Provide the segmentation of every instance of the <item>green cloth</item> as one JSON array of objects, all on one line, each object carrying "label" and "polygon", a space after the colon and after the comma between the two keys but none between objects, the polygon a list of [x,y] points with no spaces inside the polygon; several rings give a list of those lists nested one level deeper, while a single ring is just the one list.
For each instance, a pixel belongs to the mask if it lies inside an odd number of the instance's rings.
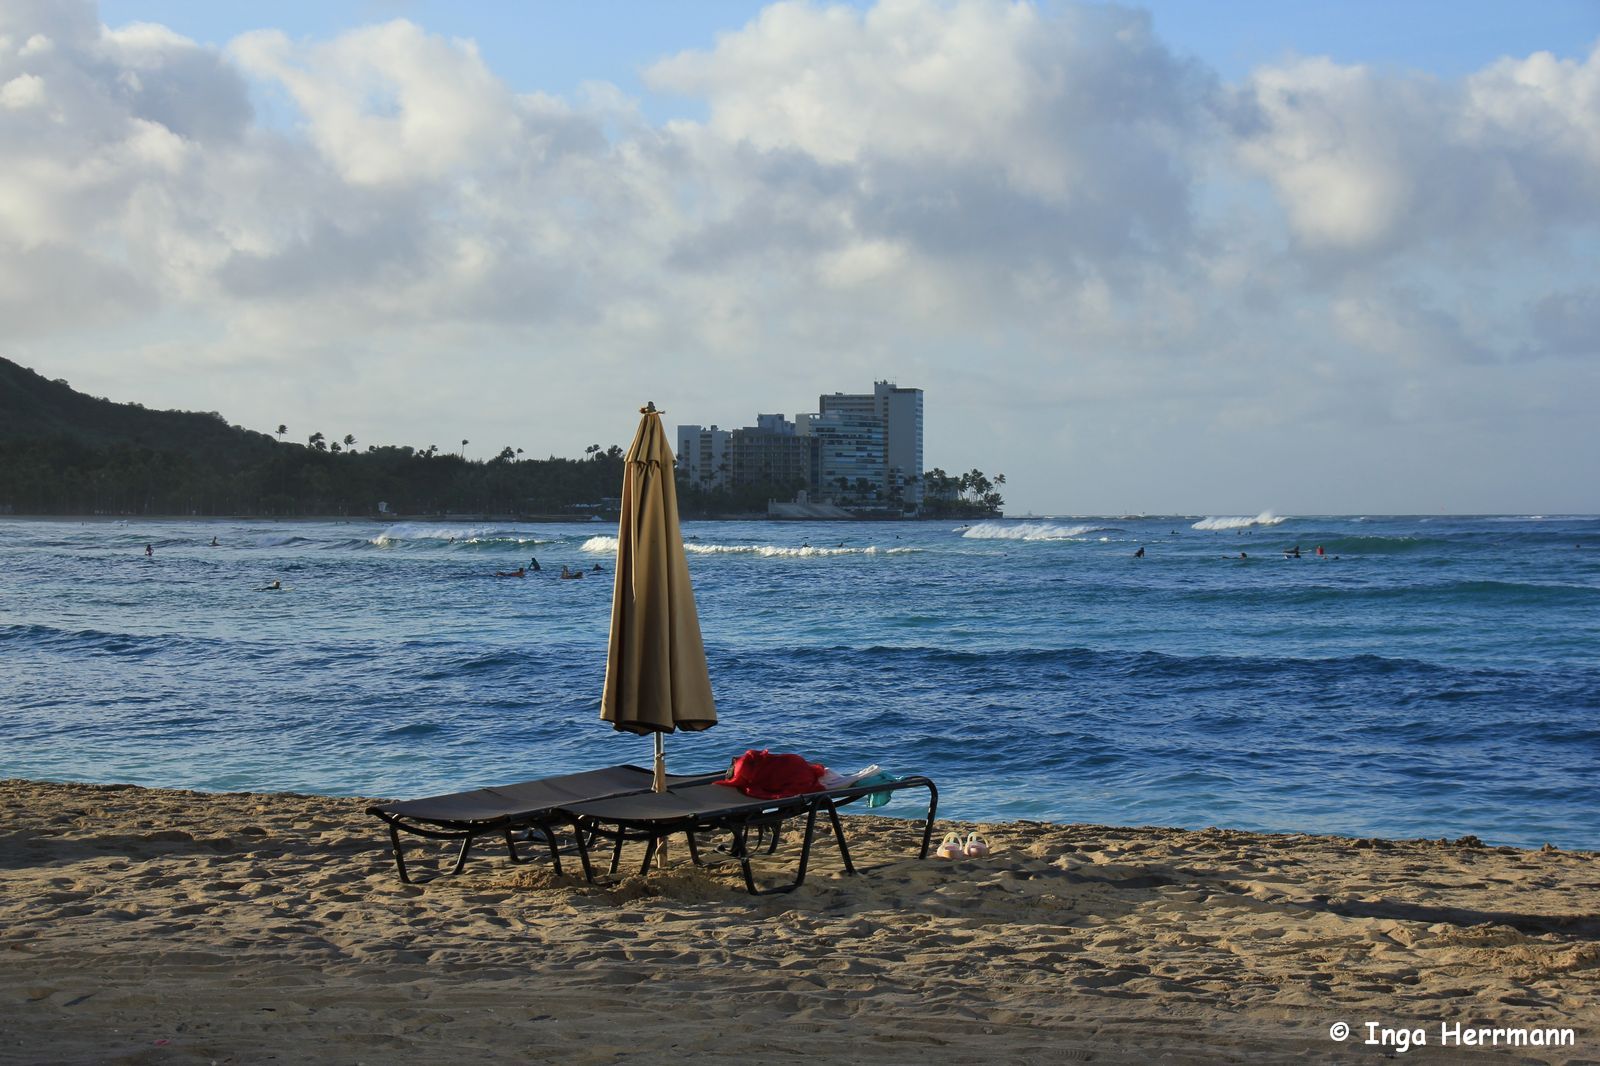
[{"label": "green cloth", "polygon": [[[897,776],[881,770],[856,782],[854,787],[859,787],[890,783],[900,780]],[[866,799],[868,808],[877,808],[885,805],[891,800],[893,793],[888,791],[870,793]]]}]

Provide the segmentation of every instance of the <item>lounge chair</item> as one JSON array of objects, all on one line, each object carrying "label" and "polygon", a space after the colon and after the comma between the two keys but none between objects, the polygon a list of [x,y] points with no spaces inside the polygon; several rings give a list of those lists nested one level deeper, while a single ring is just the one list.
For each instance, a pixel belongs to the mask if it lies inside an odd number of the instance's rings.
[{"label": "lounge chair", "polygon": [[[635,765],[618,766],[433,797],[370,806],[365,811],[387,823],[401,882],[414,883],[407,868],[399,833],[404,832],[434,840],[461,841],[460,850],[450,874],[459,874],[464,867],[474,840],[491,835],[503,836],[512,864],[527,861],[517,848],[517,834],[524,834],[524,841],[547,844],[556,874],[562,873],[556,828],[550,817],[562,806],[650,790],[653,772]],[[668,775],[669,787],[711,781],[721,774],[710,773],[694,775]]]},{"label": "lounge chair", "polygon": [[[919,857],[927,858],[937,805],[937,789],[931,779],[913,775],[886,783],[840,787],[778,799],[752,799],[731,787],[704,780],[671,785],[665,793],[641,792],[561,805],[560,813],[572,827],[586,879],[596,880],[589,849],[600,838],[614,844],[610,871],[615,875],[625,842],[642,842],[647,845],[641,873],[647,871],[660,843],[678,832],[686,836],[692,860],[701,862],[696,833],[727,832],[732,836],[727,853],[740,864],[747,890],[755,896],[794,891],[804,882],[818,813],[828,815],[846,872],[856,873],[837,809],[873,794],[912,788],[926,789],[929,797]],[[772,833],[770,851],[776,848],[778,831],[785,821],[802,817],[806,819],[794,881],[769,888],[758,887],[751,866],[752,851],[751,830],[757,831],[757,849],[763,834]]]}]

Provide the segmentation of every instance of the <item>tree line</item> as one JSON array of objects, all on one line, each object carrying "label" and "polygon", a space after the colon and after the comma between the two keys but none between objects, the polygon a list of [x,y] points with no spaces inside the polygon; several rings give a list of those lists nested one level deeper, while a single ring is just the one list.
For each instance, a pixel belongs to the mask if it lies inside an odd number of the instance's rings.
[{"label": "tree line", "polygon": [[470,461],[457,454],[403,446],[379,446],[360,451],[348,444],[325,448],[269,441],[265,451],[252,448],[230,453],[193,453],[123,442],[98,445],[61,437],[48,439],[0,440],[0,505],[17,514],[316,516],[365,516],[377,513],[381,503],[392,513],[422,515],[473,513],[516,514],[581,514],[598,510],[617,497],[622,477],[622,448],[593,448],[586,458],[519,459],[504,452],[487,461]]},{"label": "tree line", "polygon": [[[0,509],[8,513],[50,515],[371,516],[384,504],[389,513],[413,515],[463,514],[564,515],[615,514],[622,480],[623,452],[620,446],[591,445],[583,458],[526,459],[510,446],[484,462],[430,447],[378,446],[360,450],[353,440],[304,445],[268,440],[237,449],[187,452],[123,442],[96,444],[64,437],[41,439],[0,439]],[[998,514],[1003,501],[994,486],[1005,482],[1002,474],[991,480],[976,470],[955,478],[935,469],[926,475],[925,517],[978,517]],[[792,499],[796,485],[750,485],[737,490],[699,488],[680,476],[677,483],[681,513],[688,517],[765,513],[768,499]]]}]

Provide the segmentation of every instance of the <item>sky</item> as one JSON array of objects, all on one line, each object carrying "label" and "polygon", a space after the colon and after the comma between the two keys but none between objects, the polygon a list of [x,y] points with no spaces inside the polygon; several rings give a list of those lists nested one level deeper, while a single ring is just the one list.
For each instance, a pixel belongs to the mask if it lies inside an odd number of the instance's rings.
[{"label": "sky", "polygon": [[646,399],[666,410],[668,424],[753,425],[757,413],[814,411],[819,393],[868,391],[876,379],[924,389],[928,466],[1005,473],[1008,514],[1600,513],[1600,5],[1588,0],[1441,3],[992,3],[985,0],[883,0],[877,3],[454,3],[395,0],[218,4],[196,0],[0,0],[0,354],[89,393],[160,408],[213,411],[254,430],[456,450],[484,459],[508,445],[538,457],[627,442]]}]

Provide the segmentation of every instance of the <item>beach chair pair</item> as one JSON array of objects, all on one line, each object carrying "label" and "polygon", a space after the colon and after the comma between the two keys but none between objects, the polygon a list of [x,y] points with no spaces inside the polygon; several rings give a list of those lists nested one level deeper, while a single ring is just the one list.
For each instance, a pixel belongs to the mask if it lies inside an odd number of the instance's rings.
[{"label": "beach chair pair", "polygon": [[[685,836],[693,862],[738,861],[748,891],[754,896],[793,891],[805,881],[819,813],[828,816],[846,873],[856,873],[838,810],[865,797],[909,788],[926,790],[929,802],[921,834],[920,858],[927,857],[937,806],[937,789],[931,779],[917,775],[870,785],[850,785],[777,799],[751,799],[729,786],[714,784],[722,773],[668,776],[666,792],[651,792],[651,771],[626,765],[498,787],[369,807],[366,812],[386,822],[401,881],[413,884],[402,847],[401,832],[436,840],[462,842],[450,875],[463,870],[474,842],[491,835],[502,838],[512,863],[528,861],[519,845],[547,848],[556,874],[562,874],[562,847],[577,848],[586,881],[597,881],[591,850],[601,841],[611,844],[610,875],[617,874],[625,843],[645,843],[644,873],[663,843],[676,833]],[[793,880],[765,889],[758,884],[750,862],[764,846],[769,855],[776,851],[785,822],[805,819],[797,867]],[[702,858],[700,836],[729,838],[718,849],[718,860]]]}]

